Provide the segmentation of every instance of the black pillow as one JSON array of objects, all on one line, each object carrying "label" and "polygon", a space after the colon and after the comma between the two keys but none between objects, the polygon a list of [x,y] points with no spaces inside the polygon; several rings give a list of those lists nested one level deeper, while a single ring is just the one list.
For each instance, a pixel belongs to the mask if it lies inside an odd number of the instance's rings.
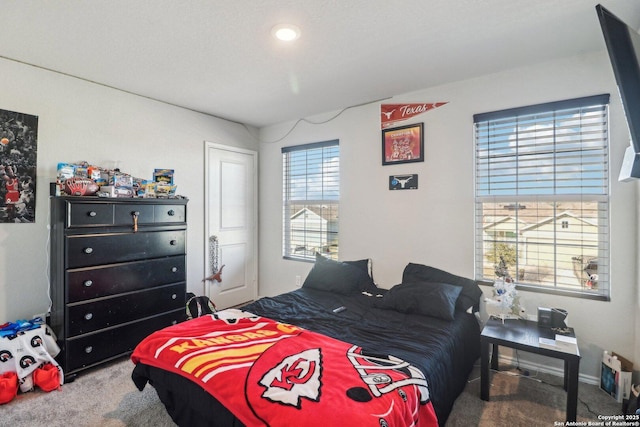
[{"label": "black pillow", "polygon": [[303,287],[347,295],[356,294],[375,285],[367,273],[357,267],[341,262],[328,259],[318,254],[316,256],[316,262],[303,283]]},{"label": "black pillow", "polygon": [[453,320],[455,311],[456,302],[461,292],[462,288],[458,286],[442,283],[430,283],[428,287],[421,283],[403,283],[393,287],[381,298],[375,301],[374,306],[385,309],[392,309],[403,313],[412,314],[418,314],[448,320]]},{"label": "black pillow", "polygon": [[371,259],[361,259],[363,260],[346,261],[342,261],[346,264],[348,264],[358,268],[366,273],[371,279],[370,283],[367,283],[365,287],[360,290],[376,295],[382,290],[376,285],[372,275]]},{"label": "black pillow", "polygon": [[[404,269],[402,281],[404,283],[427,282],[445,283],[461,287],[462,289],[456,303],[456,308],[460,310],[465,311],[479,303],[482,292],[475,280],[470,279],[452,274],[443,270],[428,266],[419,264],[409,263]],[[426,283],[425,285],[430,285],[430,283]]]},{"label": "black pillow", "polygon": [[[363,260],[346,261],[342,261],[346,264],[348,264],[356,267],[362,270],[366,273],[371,277],[372,277],[370,265],[370,259],[361,259]],[[316,254],[316,259],[321,255]]]}]

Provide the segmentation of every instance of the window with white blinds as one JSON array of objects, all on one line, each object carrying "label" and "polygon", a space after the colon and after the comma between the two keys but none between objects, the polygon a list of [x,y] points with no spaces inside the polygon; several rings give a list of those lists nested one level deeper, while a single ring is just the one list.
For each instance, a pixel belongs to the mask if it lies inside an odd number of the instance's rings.
[{"label": "window with white blinds", "polygon": [[340,189],[339,174],[339,140],[328,141],[282,148],[283,164],[283,257],[291,259],[314,260],[316,252],[322,253],[325,257],[338,260],[339,230],[338,226]]},{"label": "window with white blinds", "polygon": [[608,111],[609,95],[607,94],[474,115],[475,134],[476,276],[478,280],[492,281],[502,278],[513,280],[520,289],[608,300],[610,295],[609,280],[609,212]]}]

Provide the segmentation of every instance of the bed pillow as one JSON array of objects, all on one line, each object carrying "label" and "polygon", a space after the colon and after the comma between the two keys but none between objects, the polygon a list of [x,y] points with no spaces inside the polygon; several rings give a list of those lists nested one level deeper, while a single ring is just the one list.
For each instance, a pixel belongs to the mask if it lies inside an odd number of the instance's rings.
[{"label": "bed pillow", "polygon": [[361,290],[372,294],[376,294],[380,293],[380,288],[376,285],[372,275],[372,263],[371,259],[361,259],[363,260],[346,261],[342,261],[346,264],[354,266],[367,273],[371,280],[364,288],[361,288]]},{"label": "bed pillow", "polygon": [[443,283],[430,283],[428,287],[419,282],[417,283],[403,283],[393,287],[381,298],[377,300],[374,305],[380,308],[393,310],[409,314],[418,314],[448,320],[454,320],[456,302],[461,292],[462,287]]},{"label": "bed pillow", "polygon": [[303,287],[347,295],[356,294],[374,286],[373,281],[366,272],[359,268],[349,264],[329,259],[317,253],[316,258],[316,262],[303,283]]},{"label": "bed pillow", "polygon": [[[445,283],[461,287],[461,291],[456,304],[456,308],[460,310],[465,311],[479,303],[482,292],[475,280],[470,279],[452,274],[443,270],[428,266],[419,264],[409,263],[404,270],[402,280],[403,283],[427,282]],[[426,287],[432,283],[425,283]]]},{"label": "bed pillow", "polygon": [[[346,261],[342,261],[345,263],[351,265],[360,269],[367,273],[371,278],[372,276],[371,263],[371,259],[361,259],[363,260]],[[316,257],[318,256],[317,254]]]}]

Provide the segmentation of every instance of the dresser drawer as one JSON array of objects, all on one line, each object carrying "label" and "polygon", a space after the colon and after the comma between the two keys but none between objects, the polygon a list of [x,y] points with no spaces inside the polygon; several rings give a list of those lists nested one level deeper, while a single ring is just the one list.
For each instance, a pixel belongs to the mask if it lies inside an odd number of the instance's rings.
[{"label": "dresser drawer", "polygon": [[150,224],[154,223],[154,205],[132,204],[115,205],[115,219],[114,221],[116,225],[129,225],[133,226],[134,222],[134,215],[137,214],[137,224]]},{"label": "dresser drawer", "polygon": [[173,205],[169,204],[155,205],[150,204],[146,205],[137,203],[139,204],[124,204],[115,206],[115,225],[126,225],[133,224],[133,217],[136,212],[139,219],[137,221],[139,225],[148,224],[175,223],[182,223],[186,222],[186,205]]},{"label": "dresser drawer", "polygon": [[111,297],[94,300],[85,303],[69,304],[67,308],[68,337],[71,337],[147,317],[185,307],[186,286],[184,282],[178,284],[165,286]]},{"label": "dresser drawer", "polygon": [[186,222],[186,205],[172,205],[158,205],[154,206],[154,223],[181,223]]},{"label": "dresser drawer", "polygon": [[74,268],[98,265],[185,254],[185,230],[172,230],[172,231],[116,233],[104,234],[94,234],[66,236],[66,261],[67,268]]},{"label": "dresser drawer", "polygon": [[185,320],[185,311],[183,306],[181,309],[172,312],[149,318],[90,334],[84,335],[69,339],[65,342],[64,355],[66,363],[66,369],[65,374],[105,361],[112,358],[132,352],[136,345],[152,332]]},{"label": "dresser drawer", "polygon": [[114,206],[110,204],[82,203],[73,203],[67,202],[68,204],[67,210],[68,214],[67,221],[67,226],[71,228],[75,227],[98,226],[109,226],[114,224]]},{"label": "dresser drawer", "polygon": [[170,223],[186,223],[186,204],[165,204],[137,202],[131,203],[99,203],[67,201],[67,216],[67,228],[82,227],[115,226],[134,226],[134,216],[137,216],[137,224],[142,225]]},{"label": "dresser drawer", "polygon": [[67,294],[66,301],[70,303],[127,292],[145,289],[178,282],[186,280],[185,255],[176,256],[123,263],[104,266],[73,269],[66,271]]}]

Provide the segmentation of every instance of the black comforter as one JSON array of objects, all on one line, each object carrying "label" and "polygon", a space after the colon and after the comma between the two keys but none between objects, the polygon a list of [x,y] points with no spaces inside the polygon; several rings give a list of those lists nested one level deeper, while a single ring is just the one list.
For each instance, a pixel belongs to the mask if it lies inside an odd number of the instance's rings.
[{"label": "black comforter", "polygon": [[[454,402],[465,386],[469,374],[479,356],[480,330],[474,315],[456,310],[454,321],[449,321],[420,315],[406,314],[374,307],[375,296],[357,295],[349,296],[303,288],[271,298],[263,298],[244,307],[243,310],[279,321],[296,325],[347,342],[360,346],[370,354],[395,356],[408,362],[422,370],[428,381],[431,399],[441,427],[445,424]],[[148,380],[155,388],[176,424],[193,426],[204,425],[232,426],[241,424],[213,398],[187,379],[138,363],[132,376],[138,388],[142,389]],[[346,307],[342,311],[334,312],[337,307]]]}]

